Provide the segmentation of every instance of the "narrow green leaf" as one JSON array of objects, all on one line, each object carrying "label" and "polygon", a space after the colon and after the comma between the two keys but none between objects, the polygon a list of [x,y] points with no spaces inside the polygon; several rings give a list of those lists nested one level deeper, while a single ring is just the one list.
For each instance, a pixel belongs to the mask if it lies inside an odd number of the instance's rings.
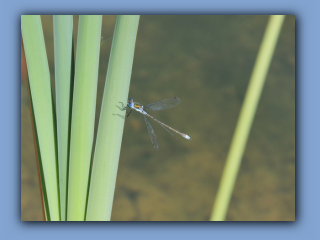
[{"label": "narrow green leaf", "polygon": [[80,16],[79,21],[75,73],[72,112],[71,129],[70,150],[69,169],[67,219],[70,221],[84,221],[88,182],[93,140],[97,85],[101,34],[102,16],[96,15],[94,16]]},{"label": "narrow green leaf", "polygon": [[73,26],[73,15],[57,15],[53,16],[54,30],[54,43],[55,65],[55,74],[56,96],[57,131],[58,154],[59,170],[60,201],[61,211],[61,220],[66,222],[66,212],[67,190],[67,177],[68,159],[69,137],[69,123],[71,116],[69,115],[70,109],[70,104],[72,101],[70,91],[71,91],[72,63],[72,48]]},{"label": "narrow green leaf", "polygon": [[52,96],[50,81],[50,76],[44,40],[40,16],[36,15],[23,15],[21,18],[21,26],[24,45],[28,71],[30,88],[30,94],[32,99],[34,118],[39,147],[38,151],[39,155],[40,166],[42,166],[44,182],[43,191],[47,193],[48,209],[47,217],[50,216],[50,220],[56,221],[60,220],[58,182],[55,139],[55,129]]},{"label": "narrow green leaf", "polygon": [[225,218],[238,172],[251,128],[254,117],[266,77],[271,61],[282,25],[284,18],[282,15],[272,15],[270,18],[265,32],[251,77],[247,91],[232,141],[227,158],[226,163],[217,194],[210,221],[223,221]]},{"label": "narrow green leaf", "polygon": [[119,109],[115,106],[121,102],[126,103],[128,95],[132,68],[135,44],[139,20],[139,16],[118,16],[115,29],[110,57],[103,98],[96,144],[94,155],[89,194],[86,221],[106,221],[110,220],[118,165],[124,124],[124,120],[118,116],[113,115],[113,113],[119,113]]},{"label": "narrow green leaf", "polygon": [[[36,147],[36,153],[38,162],[37,167],[38,165],[38,172],[40,176],[40,191],[42,195],[42,200],[44,215],[44,217],[46,221],[50,221],[50,215],[48,207],[48,199],[46,191],[45,184],[43,169],[42,165],[41,156],[39,148],[39,142],[38,138],[37,129],[35,122],[34,112],[33,108],[32,97],[30,96],[30,102],[32,122],[34,131],[34,135]],[[27,76],[27,80],[29,93],[30,94],[30,86],[29,81]]]}]

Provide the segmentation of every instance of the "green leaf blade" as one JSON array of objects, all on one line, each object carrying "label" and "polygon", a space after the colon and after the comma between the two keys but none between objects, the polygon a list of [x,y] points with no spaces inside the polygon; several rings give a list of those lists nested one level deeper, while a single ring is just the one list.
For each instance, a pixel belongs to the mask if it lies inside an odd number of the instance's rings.
[{"label": "green leaf blade", "polygon": [[73,99],[71,127],[70,152],[68,191],[68,196],[67,217],[68,221],[83,221],[84,219],[87,196],[87,190],[93,139],[96,101],[97,86],[101,32],[102,16],[95,15],[93,16],[80,16],[79,22],[77,50]]},{"label": "green leaf blade", "polygon": [[226,216],[231,197],[241,163],[243,155],[252,125],[256,111],[263,88],[264,84],[280,33],[285,16],[283,15],[271,15],[266,29],[264,35],[253,70],[245,97],[233,137],[226,161],[226,164],[224,168],[216,198],[211,215],[210,221],[224,221]]},{"label": "green leaf blade", "polygon": [[66,212],[67,190],[67,180],[68,158],[69,136],[70,107],[70,102],[72,102],[70,90],[72,91],[71,87],[72,75],[72,55],[73,19],[73,15],[57,15],[53,16],[54,30],[54,43],[55,65],[55,74],[56,96],[57,131],[58,156],[59,168],[60,203],[61,209],[61,220],[66,222]]},{"label": "green leaf blade", "polygon": [[100,117],[93,163],[91,178],[86,220],[89,221],[110,221],[114,194],[122,137],[124,124],[124,120],[112,113],[119,113],[119,109],[115,107],[121,101],[125,103],[128,96],[133,60],[135,44],[140,15],[136,16],[118,16],[115,29],[110,57],[103,98]]},{"label": "green leaf blade", "polygon": [[44,190],[47,194],[48,205],[50,220],[56,221],[60,220],[59,198],[58,187],[57,164],[56,158],[55,135],[55,125],[54,121],[52,95],[50,81],[50,75],[48,63],[42,28],[41,20],[39,15],[23,15],[21,18],[21,27],[25,51],[28,70],[31,97],[32,99],[34,118],[39,146],[38,147],[40,155],[39,157],[43,170],[45,186],[43,186]]}]

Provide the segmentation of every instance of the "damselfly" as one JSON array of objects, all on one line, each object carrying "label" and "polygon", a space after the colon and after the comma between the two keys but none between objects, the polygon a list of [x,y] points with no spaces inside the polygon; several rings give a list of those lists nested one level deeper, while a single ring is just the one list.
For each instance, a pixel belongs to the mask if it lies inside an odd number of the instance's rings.
[{"label": "damselfly", "polygon": [[[132,110],[139,112],[144,115],[144,119],[146,123],[147,127],[151,140],[152,143],[156,150],[159,150],[157,139],[154,131],[150,123],[147,118],[148,117],[149,117],[154,120],[158,123],[171,134],[174,135],[173,132],[174,132],[180,135],[186,139],[191,140],[190,136],[189,136],[174,129],[160,121],[147,112],[145,109],[153,111],[158,111],[168,109],[176,106],[180,103],[180,99],[176,97],[174,97],[157,102],[149,104],[145,106],[142,105],[136,102],[135,101],[134,103],[132,98],[130,98],[126,106],[121,102],[119,103],[122,103],[122,107],[116,106],[122,111],[126,111],[124,110],[130,109],[130,111],[127,115],[127,117],[129,116]],[[119,116],[123,118],[125,118],[125,117],[119,114],[113,114]]]}]

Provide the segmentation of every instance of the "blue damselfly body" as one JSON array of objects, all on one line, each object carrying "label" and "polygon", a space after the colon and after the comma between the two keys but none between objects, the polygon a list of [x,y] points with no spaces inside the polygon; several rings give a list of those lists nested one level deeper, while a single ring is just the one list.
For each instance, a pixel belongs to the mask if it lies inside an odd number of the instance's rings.
[{"label": "blue damselfly body", "polygon": [[[126,106],[122,103],[122,107],[116,106],[122,111],[124,111],[130,109],[129,114],[128,112],[127,117],[129,116],[132,110],[134,110],[144,115],[144,119],[146,123],[147,127],[151,140],[152,143],[156,150],[159,150],[157,139],[154,131],[150,123],[147,118],[148,117],[152,119],[158,123],[171,134],[174,135],[173,132],[177,133],[178,134],[186,139],[191,140],[191,137],[165,124],[154,117],[145,110],[158,111],[168,109],[176,106],[180,103],[180,99],[176,97],[174,97],[157,102],[149,104],[145,106],[142,105],[136,102],[135,101],[134,103],[132,98],[129,99]],[[123,118],[125,117],[119,114],[114,114],[120,116]]]}]

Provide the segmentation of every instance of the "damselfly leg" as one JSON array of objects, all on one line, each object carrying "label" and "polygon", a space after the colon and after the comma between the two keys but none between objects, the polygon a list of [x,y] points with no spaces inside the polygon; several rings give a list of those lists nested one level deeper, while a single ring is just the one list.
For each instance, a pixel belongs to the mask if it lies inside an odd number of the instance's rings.
[{"label": "damselfly leg", "polygon": [[[122,107],[121,107],[117,105],[115,106],[118,108],[120,109],[118,110],[124,111],[129,107],[127,107],[122,103],[124,102],[118,102],[122,104]],[[119,116],[124,119],[125,119],[125,114],[124,116],[119,114],[112,114],[115,115]]]},{"label": "damselfly leg", "polygon": [[116,106],[122,111],[126,110],[128,107],[126,107],[126,104],[125,106],[123,102],[118,102],[122,104],[122,107],[121,107],[117,105]]}]

